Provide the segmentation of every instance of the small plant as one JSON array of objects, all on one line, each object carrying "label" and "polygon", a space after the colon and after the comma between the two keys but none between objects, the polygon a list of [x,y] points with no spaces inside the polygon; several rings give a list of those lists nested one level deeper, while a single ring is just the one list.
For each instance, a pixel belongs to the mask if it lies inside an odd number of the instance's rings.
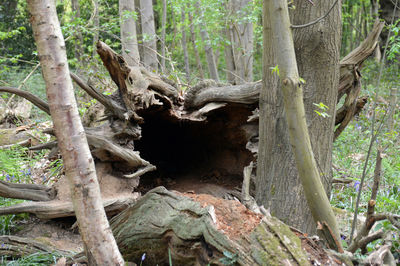
[{"label": "small plant", "polygon": [[314,110],[314,112],[318,114],[320,116],[324,118],[330,117],[330,115],[325,112],[330,108],[323,103],[321,101],[319,104],[313,103],[314,106],[318,107],[319,110]]},{"label": "small plant", "polygon": [[228,251],[223,251],[224,257],[219,260],[223,265],[232,265],[236,264],[238,258],[238,254],[232,254],[232,253]]}]

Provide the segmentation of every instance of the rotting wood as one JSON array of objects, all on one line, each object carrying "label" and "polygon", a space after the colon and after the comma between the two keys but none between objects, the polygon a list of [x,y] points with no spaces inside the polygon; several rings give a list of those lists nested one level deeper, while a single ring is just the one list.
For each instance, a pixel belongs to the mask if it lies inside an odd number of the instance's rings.
[{"label": "rotting wood", "polygon": [[[156,153],[156,145],[170,142],[170,145],[163,145],[162,152],[167,154],[169,149],[183,148],[197,142],[202,144],[194,147],[192,151],[183,152],[183,162],[178,166],[169,165],[173,167],[180,167],[191,163],[186,159],[193,156],[193,162],[205,160],[192,155],[200,152],[198,148],[203,149],[205,145],[214,145],[224,143],[227,147],[225,152],[217,153],[213,160],[214,168],[221,168],[220,162],[226,165],[233,163],[239,170],[227,171],[231,174],[242,175],[244,167],[254,158],[249,154],[257,155],[258,138],[257,112],[251,115],[251,111],[257,107],[261,82],[248,83],[237,86],[230,86],[210,80],[203,81],[189,90],[182,99],[173,83],[148,71],[144,68],[128,66],[123,58],[102,42],[98,42],[97,49],[104,64],[118,88],[118,92],[114,93],[111,97],[102,94],[74,74],[70,75],[76,83],[92,97],[96,99],[106,107],[108,120],[99,127],[85,129],[92,152],[97,160],[118,163],[118,170],[123,169],[122,177],[135,179],[143,175],[149,176],[148,171],[154,171],[157,164],[166,163],[161,160],[153,162],[154,156],[149,156],[145,150],[152,146],[150,154]],[[358,59],[366,58],[352,55],[367,54],[364,50],[371,48],[361,46],[354,51],[342,61],[341,69],[346,73],[359,73],[353,71]],[[337,122],[343,122],[347,115],[347,122],[352,118],[344,107],[338,113]],[[236,154],[241,154],[237,161],[227,162],[225,155],[232,151],[233,146]],[[353,84],[354,79],[342,78],[339,88],[346,88]],[[32,100],[34,104],[47,111],[48,105],[43,101]],[[359,98],[355,110],[360,111],[367,98]],[[193,139],[186,142],[177,136],[194,135]],[[151,136],[160,140],[143,138],[143,131]],[[203,173],[212,172],[213,168],[202,168]],[[170,164],[175,162],[164,155]],[[45,132],[52,135],[52,129]],[[150,158],[143,159],[142,154]],[[376,36],[376,27],[374,33],[370,35]],[[201,137],[209,141],[197,139]],[[29,97],[24,94],[20,96]],[[154,134],[158,132],[163,134]]]},{"label": "rotting wood", "polygon": [[49,201],[55,198],[55,190],[46,186],[33,184],[23,184],[11,183],[0,180],[0,197],[19,199],[38,201]]},{"label": "rotting wood", "polygon": [[[129,261],[140,261],[142,254],[146,252],[146,263],[153,265],[168,263],[168,248],[170,251],[173,263],[179,265],[205,265],[209,264],[222,265],[220,260],[224,257],[223,252],[229,252],[236,257],[237,265],[281,265],[285,262],[301,265],[308,265],[307,259],[302,250],[299,239],[292,233],[288,227],[275,218],[267,217],[260,219],[260,223],[248,232],[236,236],[228,232],[237,230],[241,231],[245,228],[228,228],[223,231],[217,227],[223,227],[224,217],[218,216],[220,212],[211,206],[201,207],[205,202],[200,203],[187,197],[168,191],[164,188],[158,187],[149,192],[133,206],[115,217],[110,221],[112,229],[124,258]],[[239,220],[237,210],[232,206],[241,205],[234,201],[225,201],[226,206],[231,206],[236,218],[232,217],[236,222],[230,224],[234,227]],[[244,225],[247,221],[240,221]],[[217,208],[221,206],[213,206]]]},{"label": "rotting wood", "polygon": [[[72,203],[68,201],[52,200],[53,201],[30,202],[26,202],[18,204],[13,205],[8,207],[2,207],[0,210],[0,215],[13,214],[28,213],[33,214],[42,219],[51,219],[65,217],[69,217],[74,216],[74,211]],[[103,198],[103,205],[107,214],[110,215],[116,214],[120,212],[125,209],[136,201],[138,197],[138,194],[124,194],[122,195],[114,196],[111,198]]]},{"label": "rotting wood", "polygon": [[74,254],[71,252],[59,250],[54,247],[45,244],[33,239],[15,236],[8,235],[0,236],[0,256],[16,258],[36,253],[52,253],[56,252],[60,255],[70,257]]}]

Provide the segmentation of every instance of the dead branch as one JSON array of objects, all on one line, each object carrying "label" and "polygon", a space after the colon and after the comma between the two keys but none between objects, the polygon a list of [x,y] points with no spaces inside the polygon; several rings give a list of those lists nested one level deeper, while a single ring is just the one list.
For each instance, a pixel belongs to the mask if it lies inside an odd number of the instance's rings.
[{"label": "dead branch", "polygon": [[363,62],[373,53],[378,43],[378,39],[384,25],[385,24],[377,19],[371,31],[365,40],[355,49],[346,56],[340,61],[340,77],[337,102],[345,95],[347,96],[343,105],[339,110],[335,120],[335,125],[339,125],[335,132],[334,139],[338,139],[337,138],[349,123],[354,116],[362,109],[366,102],[366,98],[363,102],[358,100],[361,88],[361,71]]},{"label": "dead branch", "polygon": [[25,238],[16,236],[6,235],[2,235],[4,236],[0,236],[0,243],[1,241],[0,250],[0,256],[3,257],[3,256],[8,257],[18,258],[23,256],[27,256],[36,253],[52,253],[57,252],[63,256],[70,257],[74,254],[67,251],[59,250],[54,247],[47,245],[42,244],[44,243],[29,238]]},{"label": "dead branch", "polygon": [[50,115],[50,109],[47,103],[35,95],[29,92],[15,88],[9,87],[0,87],[0,92],[6,92],[10,93],[15,94],[26,99],[31,102],[40,109]]},{"label": "dead branch", "polygon": [[45,143],[30,147],[29,150],[39,150],[48,149],[52,149],[57,146],[58,141],[50,141],[52,142]]},{"label": "dead branch", "polygon": [[16,146],[20,146],[27,147],[31,145],[31,140],[30,138],[25,140],[24,140],[14,144],[11,144],[0,146],[0,149],[9,149]]},{"label": "dead branch", "polygon": [[[26,202],[7,207],[0,207],[0,215],[27,213],[33,214],[42,219],[52,219],[57,218],[74,216],[75,215],[73,207],[72,202],[69,202],[57,200],[51,200],[53,201],[31,202]],[[112,198],[103,198],[103,205],[107,214],[110,215],[118,213],[125,209],[136,201],[138,197],[137,193],[133,194],[124,194],[115,196]]]},{"label": "dead branch", "polygon": [[117,117],[123,121],[127,119],[127,112],[126,108],[122,106],[117,102],[110,97],[101,93],[96,89],[86,83],[75,74],[74,73],[70,73],[71,78],[75,81],[75,83],[79,85],[79,87],[80,87],[92,97],[97,100],[109,110]]},{"label": "dead branch", "polygon": [[200,107],[207,103],[212,102],[225,102],[232,103],[253,104],[258,103],[260,90],[263,83],[259,82],[248,83],[234,86],[218,83],[212,80],[207,80],[202,82],[201,82],[189,90],[185,96],[185,109],[189,109],[196,108]]},{"label": "dead branch", "polygon": [[388,265],[392,266],[396,265],[396,262],[391,252],[392,243],[390,233],[385,239],[384,244],[377,250],[371,253],[364,262],[366,266],[367,265]]},{"label": "dead branch", "polygon": [[[133,167],[152,166],[148,161],[142,159],[139,155],[139,153],[132,150],[115,144],[110,141],[101,135],[97,135],[89,133],[85,133],[90,146],[94,147],[94,150],[92,150],[92,154],[103,161],[116,161],[115,157],[119,158],[125,161],[129,166]],[[105,150],[111,154],[105,154],[101,151]]]},{"label": "dead branch", "polygon": [[[361,112],[368,100],[368,96],[364,96],[359,98],[358,97],[355,107],[355,109],[353,117],[358,115]],[[335,119],[335,125],[342,123],[346,116],[348,112],[348,108],[347,110],[344,105],[337,111]]]},{"label": "dead branch", "polygon": [[382,230],[384,229],[379,229],[379,230],[360,239],[358,243],[358,245],[361,250],[362,255],[363,254],[366,254],[367,252],[366,246],[373,241],[377,240],[378,239],[384,238],[385,234],[386,233]]},{"label": "dead branch", "polygon": [[10,183],[0,180],[0,196],[2,197],[20,199],[30,200],[37,201],[49,201],[54,199],[55,195],[54,191],[48,187],[39,185],[31,184],[22,184]]},{"label": "dead branch", "polygon": [[374,237],[383,237],[383,232],[379,234],[374,234],[369,237],[368,235],[371,229],[377,220],[374,214],[375,207],[376,203],[376,198],[380,180],[381,174],[382,156],[381,151],[382,150],[378,149],[375,168],[374,175],[374,182],[372,190],[371,197],[368,203],[367,216],[365,222],[357,235],[348,248],[347,251],[354,253],[358,248],[364,248],[369,242],[366,242],[370,239],[374,239],[370,241],[370,242],[378,238]]}]

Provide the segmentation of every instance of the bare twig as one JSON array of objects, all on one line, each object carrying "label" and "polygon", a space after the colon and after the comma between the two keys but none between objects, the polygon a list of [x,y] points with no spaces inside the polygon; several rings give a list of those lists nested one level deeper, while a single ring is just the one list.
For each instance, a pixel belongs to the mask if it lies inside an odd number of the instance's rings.
[{"label": "bare twig", "polygon": [[315,24],[327,17],[329,14],[333,9],[338,2],[340,0],[336,0],[332,6],[331,7],[326,14],[315,20],[311,22],[301,25],[291,25],[291,28],[302,28],[310,26]]},{"label": "bare twig", "polygon": [[379,229],[379,230],[367,236],[362,238],[358,243],[360,249],[362,254],[366,254],[367,253],[366,246],[370,243],[378,239],[384,238],[385,234],[383,230],[384,229]]},{"label": "bare twig", "polygon": [[[25,78],[18,87],[17,90],[18,88],[18,90],[22,88],[22,85],[23,87],[29,78],[30,78],[40,65],[40,61],[33,69]],[[10,104],[12,99],[14,98],[15,94],[13,94],[8,101],[7,105],[9,105]]]},{"label": "bare twig", "polygon": [[6,92],[10,93],[15,94],[26,99],[31,102],[40,109],[50,115],[50,112],[49,105],[44,101],[35,95],[29,92],[15,88],[11,87],[0,87],[0,92]]},{"label": "bare twig", "polygon": [[[381,123],[377,131],[375,132],[376,111],[377,103],[378,102],[374,101],[372,121],[371,124],[371,138],[369,147],[367,155],[365,162],[361,179],[360,184],[360,188],[357,197],[352,225],[350,237],[350,243],[352,242],[354,233],[356,226],[357,217],[361,194],[362,189],[366,175],[366,170],[368,165],[369,157],[370,157],[375,140],[382,129],[383,121]],[[376,98],[378,98],[378,94],[382,77],[383,69],[385,62],[385,57],[388,46],[388,42],[390,38],[391,31],[389,31],[386,42],[380,67],[376,91]],[[391,25],[393,25],[396,12],[396,9],[394,8],[392,16]],[[396,7],[399,0],[396,0]],[[386,110],[384,117],[387,113]]]}]

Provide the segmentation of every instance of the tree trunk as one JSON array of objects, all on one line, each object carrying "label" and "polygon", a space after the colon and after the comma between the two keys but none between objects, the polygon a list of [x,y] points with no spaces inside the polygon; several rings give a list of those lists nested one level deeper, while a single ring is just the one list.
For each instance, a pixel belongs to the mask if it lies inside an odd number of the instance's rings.
[{"label": "tree trunk", "polygon": [[246,17],[251,15],[249,5],[254,4],[249,0],[230,0],[228,4],[228,9],[233,17],[228,28],[228,38],[231,42],[231,48],[234,62],[233,64],[234,68],[235,84],[239,84],[252,81],[253,77],[253,25],[245,19]]},{"label": "tree trunk", "polygon": [[[276,73],[280,78],[288,131],[289,131],[289,139],[296,164],[300,181],[304,190],[305,197],[313,218],[316,223],[321,224],[326,223],[330,228],[336,238],[336,243],[341,251],[340,236],[335,217],[322,183],[312,149],[306,119],[303,98],[302,84],[299,77],[297,67],[295,51],[290,25],[287,3],[285,0],[265,0],[266,19],[270,20],[269,24],[272,35],[267,37],[272,38],[272,44],[276,52],[276,64],[279,68],[280,74]],[[285,196],[281,198],[287,204],[288,195],[286,190],[285,192],[275,191],[275,195],[281,193]],[[332,127],[330,133],[330,143],[332,143]],[[323,235],[324,238],[329,242],[329,238]],[[263,69],[269,72],[268,66]],[[259,150],[265,148],[260,145]]]},{"label": "tree trunk", "polygon": [[166,48],[166,43],[165,45],[166,37],[166,29],[167,11],[167,5],[166,0],[162,0],[162,15],[161,34],[161,42],[160,40],[161,46],[161,68],[162,72],[165,72],[165,60],[166,52],[165,54]]},{"label": "tree trunk", "polygon": [[268,216],[260,220],[261,216],[251,212],[246,212],[245,207],[234,201],[226,201],[209,196],[172,193],[160,187],[149,192],[132,207],[112,219],[112,228],[125,259],[137,262],[146,253],[145,263],[149,265],[168,265],[170,258],[174,265],[308,265],[308,261],[301,248],[299,239],[292,233],[288,227],[275,218]]},{"label": "tree trunk", "polygon": [[119,0],[119,6],[121,34],[122,54],[125,59],[129,65],[134,66],[138,66],[140,62],[136,30],[135,13],[135,5],[134,0]]},{"label": "tree trunk", "polygon": [[[294,41],[300,76],[305,80],[304,91],[304,103],[313,150],[325,190],[330,192],[331,172],[331,157],[336,98],[339,76],[338,70],[340,31],[337,27],[340,23],[340,9],[338,4],[324,21],[308,27],[294,30]],[[263,123],[269,122],[265,125],[267,132],[264,138],[268,138],[267,142],[271,142],[267,147],[269,159],[264,157],[265,165],[259,160],[260,169],[258,176],[257,200],[261,204],[270,207],[272,213],[287,223],[309,233],[315,233],[316,226],[311,216],[301,187],[289,142],[288,129],[283,114],[283,105],[278,91],[271,91],[268,98],[273,100],[261,100],[260,104],[268,105],[270,109],[264,113],[267,117]],[[304,24],[326,13],[334,1],[320,2],[314,6],[301,1],[295,2],[296,10],[292,11],[293,25]],[[318,104],[322,102],[329,107],[328,113],[330,118],[319,117],[314,111],[316,108],[313,103]],[[277,63],[269,65],[274,68]],[[264,72],[272,70],[264,69]]]},{"label": "tree trunk", "polygon": [[211,45],[211,41],[204,20],[204,16],[199,2],[197,1],[194,3],[200,18],[200,28],[201,26],[200,33],[201,37],[204,44],[204,46],[207,62],[210,75],[210,78],[216,81],[219,81],[219,79],[217,67],[215,61],[213,50]]},{"label": "tree trunk", "polygon": [[201,79],[204,79],[204,73],[200,57],[198,49],[196,43],[196,38],[195,31],[194,27],[192,14],[189,12],[188,16],[189,16],[190,31],[191,35],[191,40],[193,48],[195,55],[197,67]]},{"label": "tree trunk", "polygon": [[94,28],[93,43],[93,55],[92,53],[93,59],[96,55],[96,49],[94,49],[94,48],[99,40],[99,29],[100,25],[99,14],[99,4],[98,0],[93,0],[94,8],[93,6],[94,10],[93,24]]},{"label": "tree trunk", "polygon": [[226,78],[228,83],[230,84],[234,84],[235,82],[235,68],[234,57],[232,47],[232,41],[230,27],[229,29],[228,24],[224,30],[223,30],[225,38],[226,38],[226,43],[224,49],[226,68]]},{"label": "tree trunk", "polygon": [[[83,47],[83,39],[81,31],[78,29],[77,29],[74,35],[75,35],[75,45],[74,43],[75,49],[75,57],[79,63],[80,61],[81,63],[81,56],[82,56],[84,52]],[[81,15],[80,14],[80,9],[79,0],[72,0],[71,5],[72,3],[72,9],[74,13],[73,19],[77,19],[79,20]],[[80,64],[78,64],[78,67],[84,67]]]},{"label": "tree trunk", "polygon": [[157,51],[156,38],[157,38],[155,30],[154,17],[153,6],[152,1],[146,0],[140,0],[140,7],[141,23],[143,43],[143,53],[141,57],[144,65],[150,70],[157,72],[158,68]]},{"label": "tree trunk", "polygon": [[184,9],[183,8],[181,12],[182,26],[182,46],[184,57],[185,71],[187,84],[188,82],[189,84],[190,78],[189,59],[187,47],[186,31],[186,27],[185,18],[186,18]]},{"label": "tree trunk", "polygon": [[85,245],[86,255],[90,264],[95,265],[124,265],[124,261],[119,251],[109,226],[102,203],[93,160],[86,139],[75,100],[72,84],[70,77],[65,49],[65,45],[56,11],[55,2],[51,0],[36,1],[31,0],[27,2],[31,15],[31,21],[35,39],[37,44],[39,57],[41,62],[44,80],[46,81],[47,93],[50,105],[50,110],[64,163],[66,175],[69,180],[74,207],[81,235]]}]

